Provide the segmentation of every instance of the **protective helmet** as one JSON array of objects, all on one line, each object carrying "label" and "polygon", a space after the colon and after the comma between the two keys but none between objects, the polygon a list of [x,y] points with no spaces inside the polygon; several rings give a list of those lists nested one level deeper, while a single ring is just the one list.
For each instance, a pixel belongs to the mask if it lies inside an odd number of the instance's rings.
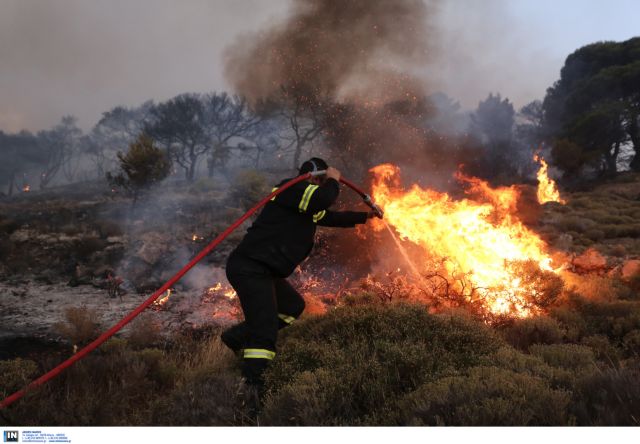
[{"label": "protective helmet", "polygon": [[300,175],[310,172],[325,170],[328,168],[328,164],[324,160],[320,158],[314,157],[304,162],[301,166],[299,170]]}]

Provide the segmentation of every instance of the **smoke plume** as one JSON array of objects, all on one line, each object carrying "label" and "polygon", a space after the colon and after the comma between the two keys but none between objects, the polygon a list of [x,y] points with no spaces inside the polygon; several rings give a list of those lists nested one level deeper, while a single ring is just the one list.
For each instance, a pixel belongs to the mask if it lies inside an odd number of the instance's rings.
[{"label": "smoke plume", "polygon": [[377,100],[389,101],[424,93],[419,82],[407,75],[408,70],[418,68],[426,62],[428,54],[427,21],[430,9],[420,0],[355,0],[347,2],[336,0],[295,0],[288,20],[263,33],[241,39],[227,51],[226,77],[235,89],[252,100],[267,99],[279,94],[281,88],[309,88],[310,92],[318,96],[327,96],[335,101],[359,99],[366,104]]}]

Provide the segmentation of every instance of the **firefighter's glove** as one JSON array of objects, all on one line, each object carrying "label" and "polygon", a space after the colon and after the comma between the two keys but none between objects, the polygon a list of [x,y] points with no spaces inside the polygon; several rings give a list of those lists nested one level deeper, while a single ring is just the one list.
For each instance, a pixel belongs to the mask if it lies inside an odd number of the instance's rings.
[{"label": "firefighter's glove", "polygon": [[373,219],[371,218],[377,217],[381,219],[383,218],[383,213],[380,211],[373,210],[368,213],[368,219]]}]

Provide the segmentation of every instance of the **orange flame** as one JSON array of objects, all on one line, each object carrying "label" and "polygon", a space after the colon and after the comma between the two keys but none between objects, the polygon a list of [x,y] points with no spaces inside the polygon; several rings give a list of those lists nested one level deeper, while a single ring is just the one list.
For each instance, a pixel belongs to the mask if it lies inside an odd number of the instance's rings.
[{"label": "orange flame", "polygon": [[233,288],[227,286],[223,284],[219,282],[215,285],[211,287],[206,291],[210,294],[221,292],[223,296],[229,299],[234,299],[237,295],[237,294]]},{"label": "orange flame", "polygon": [[534,161],[540,164],[540,168],[537,173],[538,184],[537,195],[538,202],[541,204],[548,202],[557,202],[563,204],[567,202],[560,197],[560,194],[555,182],[548,177],[548,166],[544,158],[536,154],[534,157]]},{"label": "orange flame", "polygon": [[[421,257],[412,257],[419,269],[448,276],[457,292],[471,301],[475,298],[480,298],[478,302],[492,313],[526,316],[532,312],[525,296],[533,290],[523,282],[516,269],[518,263],[534,261],[542,270],[552,271],[550,255],[546,254],[544,242],[520,222],[515,212],[519,192],[513,187],[492,188],[485,182],[479,179],[466,177],[459,173],[456,177],[467,185],[467,195],[474,197],[454,200],[447,194],[413,185],[408,191],[401,187],[398,167],[386,163],[371,169],[374,174],[373,194],[377,203],[385,209],[385,221],[396,229],[402,240],[407,240],[420,247]],[[383,222],[377,228],[385,227]]]},{"label": "orange flame", "polygon": [[154,301],[153,305],[158,306],[162,306],[166,304],[169,299],[171,295],[172,290],[170,289],[168,289],[166,293],[166,296],[164,296],[161,298]]},{"label": "orange flame", "polygon": [[25,192],[30,192],[30,185],[26,184],[25,186],[24,184],[22,191]]}]

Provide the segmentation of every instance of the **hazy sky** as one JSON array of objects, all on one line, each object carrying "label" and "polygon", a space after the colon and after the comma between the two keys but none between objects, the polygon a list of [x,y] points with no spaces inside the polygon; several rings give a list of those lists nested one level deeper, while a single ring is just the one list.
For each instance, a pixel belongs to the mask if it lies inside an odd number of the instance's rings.
[{"label": "hazy sky", "polygon": [[[25,128],[33,131],[52,126],[65,114],[76,115],[82,128],[89,129],[100,117],[101,113],[117,105],[136,106],[148,99],[163,100],[183,92],[201,92],[228,89],[223,73],[222,51],[239,36],[281,20],[287,13],[289,0],[0,0],[0,130],[15,131]],[[558,78],[560,69],[567,55],[582,45],[602,40],[623,40],[640,35],[640,0],[442,0],[436,18],[435,45],[439,48],[438,57],[420,71],[429,91],[443,90],[470,109],[490,92],[499,92],[519,106],[544,95],[545,90]]]}]

